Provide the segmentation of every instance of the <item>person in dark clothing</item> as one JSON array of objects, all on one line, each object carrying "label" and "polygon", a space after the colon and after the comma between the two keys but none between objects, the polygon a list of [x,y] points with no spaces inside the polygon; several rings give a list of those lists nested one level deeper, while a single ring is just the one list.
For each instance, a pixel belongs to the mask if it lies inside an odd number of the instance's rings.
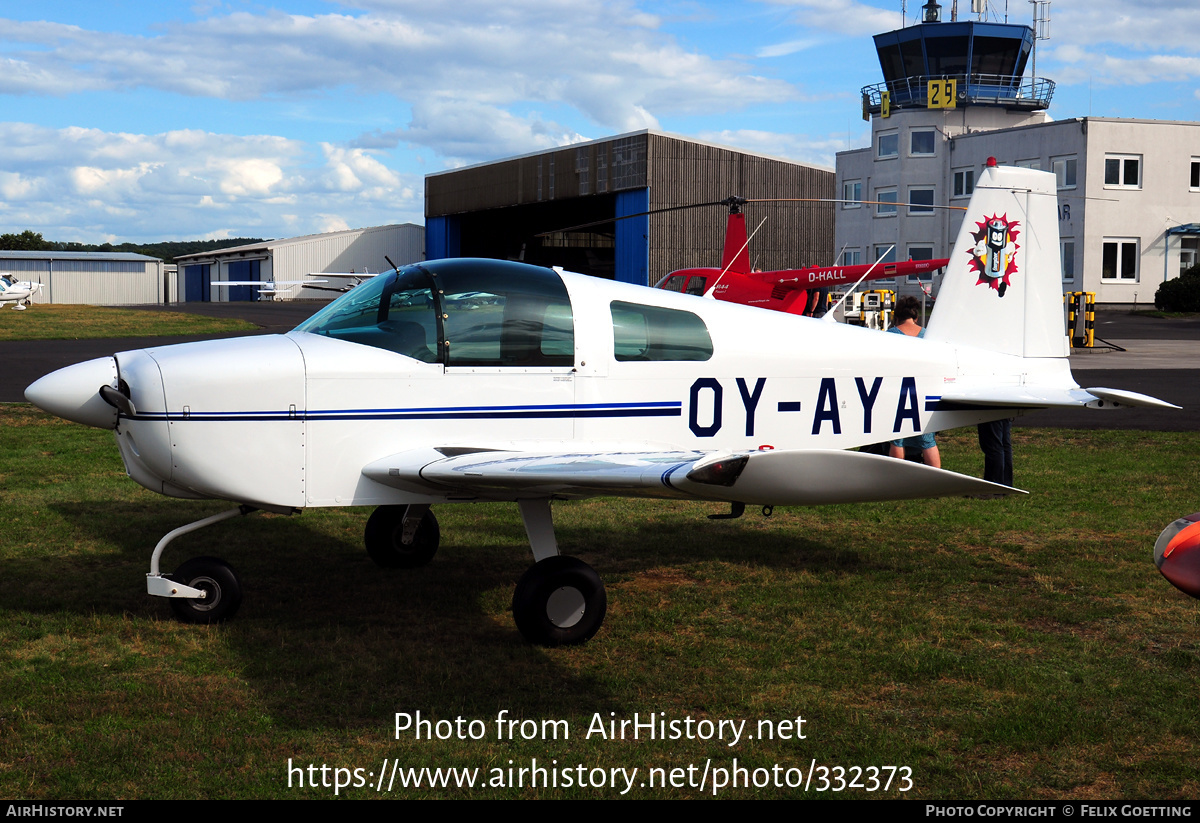
[{"label": "person in dark clothing", "polygon": [[1013,485],[1013,464],[1011,434],[1011,418],[978,424],[978,436],[980,447],[984,455],[984,480],[1008,486]]}]

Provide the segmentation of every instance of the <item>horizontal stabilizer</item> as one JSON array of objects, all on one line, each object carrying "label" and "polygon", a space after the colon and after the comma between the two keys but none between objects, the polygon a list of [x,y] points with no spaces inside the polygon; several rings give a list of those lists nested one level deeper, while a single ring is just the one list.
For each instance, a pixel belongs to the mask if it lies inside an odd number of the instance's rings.
[{"label": "horizontal stabilizer", "polygon": [[708,454],[693,451],[595,452],[455,451],[424,449],[394,455],[366,466],[362,474],[378,483],[413,491],[468,493],[505,500],[525,497],[610,495],[706,499],[766,505],[811,505],[971,495],[1024,493],[1018,490],[960,474],[892,458],[837,450],[782,450]]},{"label": "horizontal stabilizer", "polygon": [[939,409],[948,410],[954,405],[978,407],[1006,407],[1027,409],[1061,407],[1115,408],[1133,406],[1153,408],[1176,409],[1181,407],[1156,398],[1130,391],[1102,388],[1068,388],[1027,385],[946,389],[938,402]]},{"label": "horizontal stabilizer", "polygon": [[1086,392],[1104,401],[1108,401],[1105,407],[1113,407],[1128,406],[1154,408],[1180,409],[1180,406],[1146,395],[1129,391],[1105,388],[1087,388]]}]

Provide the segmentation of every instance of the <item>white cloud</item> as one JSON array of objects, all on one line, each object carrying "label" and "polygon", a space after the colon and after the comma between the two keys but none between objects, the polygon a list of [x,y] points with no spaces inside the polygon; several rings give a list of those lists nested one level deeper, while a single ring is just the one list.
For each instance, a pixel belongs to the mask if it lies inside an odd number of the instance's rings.
[{"label": "white cloud", "polygon": [[744,66],[685,49],[657,28],[659,20],[626,3],[580,4],[563,0],[526,0],[502,4],[475,2],[456,5],[452,16],[438,4],[398,2],[359,3],[370,10],[364,14],[291,15],[275,11],[262,14],[239,12],[187,24],[177,23],[151,36],[89,31],[75,26],[0,20],[5,36],[0,56],[10,71],[0,71],[0,93],[65,95],[88,90],[128,91],[140,88],[228,100],[252,100],[280,94],[307,94],[351,87],[359,94],[387,94],[401,100],[500,106],[547,103],[572,107],[604,128],[622,130],[652,125],[665,113],[691,112],[794,99],[797,93],[787,82],[748,74]]},{"label": "white cloud", "polygon": [[536,114],[518,116],[496,107],[480,104],[457,104],[432,102],[413,105],[413,120],[407,129],[393,133],[394,138],[408,143],[432,147],[452,162],[462,164],[522,154],[590,139],[552,121],[546,121]]},{"label": "white cloud", "polygon": [[[324,230],[327,225],[360,226],[421,220],[421,181],[396,172],[365,151],[331,146],[309,147],[297,141],[273,136],[241,136],[189,130],[145,135],[76,128],[51,129],[18,123],[0,123],[0,224],[6,231],[32,228],[53,239],[92,242],[110,234],[132,241],[207,236],[217,232],[274,237]],[[297,203],[320,203],[320,213],[296,218]],[[344,189],[329,183],[343,173],[351,174],[358,184]]]},{"label": "white cloud", "polygon": [[[699,139],[760,154],[823,166],[832,169],[835,163],[835,153],[850,148],[846,136],[811,137],[804,135],[787,134],[747,129],[702,132]],[[861,136],[855,134],[856,144],[863,142]]]},{"label": "white cloud", "polygon": [[[898,4],[890,4],[891,8],[880,8],[853,0],[765,0],[770,4],[795,10],[791,17],[794,23],[806,29],[815,29],[848,36],[869,36],[901,27],[902,20]],[[910,25],[920,5],[920,2],[910,4],[907,20]]]}]

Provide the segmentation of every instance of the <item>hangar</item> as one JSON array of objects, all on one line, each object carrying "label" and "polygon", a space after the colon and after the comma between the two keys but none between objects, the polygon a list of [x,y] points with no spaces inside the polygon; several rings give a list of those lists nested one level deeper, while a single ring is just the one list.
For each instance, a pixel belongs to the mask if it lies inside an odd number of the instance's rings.
[{"label": "hangar", "polygon": [[[215,284],[224,281],[247,281],[266,282],[306,279],[311,273],[330,272],[380,272],[390,268],[385,255],[400,266],[423,259],[425,231],[423,227],[407,223],[341,231],[261,242],[177,257],[180,276],[180,297],[187,301],[219,302],[271,299],[250,286],[223,287]],[[329,291],[297,287],[275,295],[275,299],[328,299],[333,295]]]},{"label": "hangar", "polygon": [[13,275],[14,279],[44,283],[41,292],[33,296],[33,303],[54,303],[108,305],[132,305],[168,302],[171,298],[171,284],[165,275],[163,261],[153,257],[132,253],[110,252],[0,251],[0,272]]},{"label": "hangar", "polygon": [[[828,199],[834,197],[835,175],[831,169],[751,153],[652,130],[643,130],[425,176],[426,257],[483,257],[524,261],[649,286],[674,269],[719,263],[724,236],[726,210],[716,202],[734,195],[749,198]],[[745,208],[749,230],[759,229],[749,245],[753,265],[765,269],[834,262],[834,212],[832,202],[748,203]],[[715,204],[705,208],[689,208],[702,203]]]}]

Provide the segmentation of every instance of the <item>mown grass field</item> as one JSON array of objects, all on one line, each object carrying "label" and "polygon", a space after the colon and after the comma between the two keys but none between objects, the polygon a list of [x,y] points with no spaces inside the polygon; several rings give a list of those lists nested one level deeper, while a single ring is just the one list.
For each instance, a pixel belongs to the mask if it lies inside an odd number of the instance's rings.
[{"label": "mown grass field", "polygon": [[185,313],[66,304],[37,304],[23,312],[13,311],[9,306],[0,311],[0,341],[112,338],[185,335],[247,331],[256,328],[254,324],[242,320],[214,318]]},{"label": "mown grass field", "polygon": [[[423,570],[385,571],[371,565],[360,545],[367,510],[312,511],[293,518],[256,514],[182,537],[167,552],[164,569],[197,555],[219,555],[237,567],[248,594],[237,619],[221,627],[183,626],[143,590],[150,552],[163,533],[227,505],[162,499],[125,478],[111,436],[13,405],[1,406],[0,478],[6,516],[0,543],[0,797],[69,799],[329,797],[334,789],[288,786],[287,763],[380,771],[385,765],[479,768],[482,782],[521,765],[637,769],[640,783],[650,768],[710,770],[706,788],[635,786],[627,797],[711,797],[713,768],[791,768],[908,765],[913,785],[908,792],[847,789],[836,796],[932,799],[1196,798],[1200,793],[1197,702],[1200,671],[1200,604],[1172,589],[1153,567],[1151,544],[1167,522],[1200,508],[1196,460],[1200,434],[1016,430],[1016,484],[1033,492],[1029,497],[783,509],[724,522],[703,518],[718,506],[620,500],[555,503],[560,546],[595,566],[609,589],[609,615],[598,637],[583,647],[547,650],[523,643],[507,612],[514,584],[531,560],[515,505],[438,506],[443,548]],[[675,719],[760,721],[804,718],[804,740],[609,740],[585,735],[593,719],[645,719],[651,711]],[[372,785],[341,791],[349,797],[617,797],[614,788],[409,788],[380,794]],[[394,714],[419,710],[424,718],[485,720],[483,740],[395,740]],[[512,719],[568,721],[568,740],[496,740],[495,718],[504,709]],[[941,437],[945,467],[978,475],[983,467],[972,430]],[[722,798],[820,796],[817,777],[808,790],[770,787],[725,789]]]}]

